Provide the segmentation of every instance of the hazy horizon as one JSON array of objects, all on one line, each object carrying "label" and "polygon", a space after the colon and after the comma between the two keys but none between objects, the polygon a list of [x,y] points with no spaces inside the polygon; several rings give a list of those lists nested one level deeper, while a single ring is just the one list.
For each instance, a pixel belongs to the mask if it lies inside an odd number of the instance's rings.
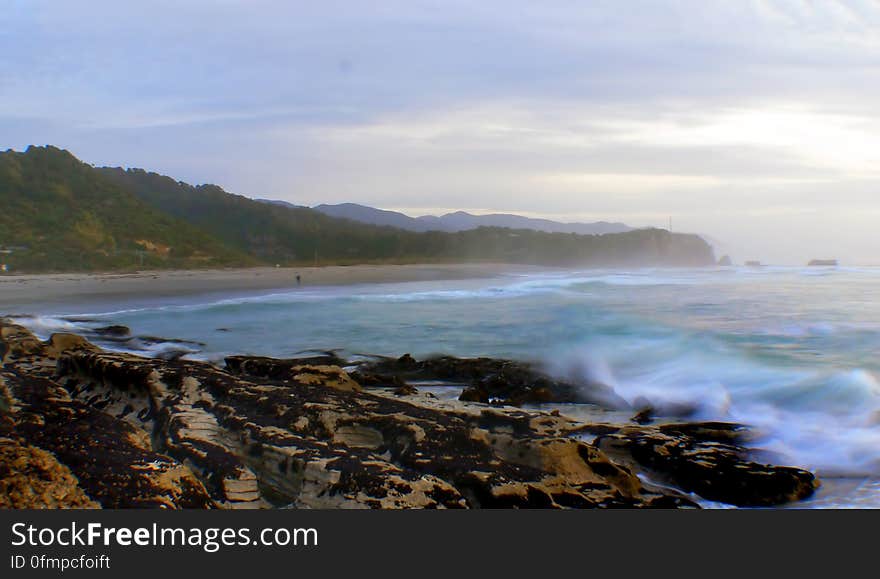
[{"label": "hazy horizon", "polygon": [[674,231],[699,233],[721,243],[715,253],[736,259],[799,265],[813,258],[836,258],[849,265],[880,265],[879,248],[880,116],[875,104],[880,92],[880,5],[869,1],[807,3],[795,0],[707,1],[548,3],[383,2],[375,5],[331,1],[321,4],[269,1],[155,1],[146,6],[96,0],[68,4],[38,0],[13,0],[0,16],[0,44],[6,57],[0,73],[0,149],[53,144],[94,165],[140,167],[195,184],[210,182],[248,197],[279,199],[307,206],[352,202],[416,216],[460,210],[472,213],[508,213],[565,221],[619,221],[635,227],[666,227],[671,216]]}]

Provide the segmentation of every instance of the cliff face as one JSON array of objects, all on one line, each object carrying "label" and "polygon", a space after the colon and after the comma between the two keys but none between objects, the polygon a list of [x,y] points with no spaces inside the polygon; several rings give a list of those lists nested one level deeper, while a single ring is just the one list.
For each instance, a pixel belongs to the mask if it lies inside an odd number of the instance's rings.
[{"label": "cliff face", "polygon": [[[425,365],[405,357],[395,364],[366,367],[355,378],[326,360],[230,359],[226,369],[203,363],[158,360],[105,352],[77,336],[61,333],[42,343],[22,327],[4,321],[0,325],[0,452],[6,459],[0,473],[0,488],[9,489],[5,507],[97,507],[228,508],[309,507],[327,508],[648,507],[694,507],[693,501],[680,492],[648,486],[636,474],[644,468],[656,469],[685,490],[709,489],[707,496],[741,504],[773,504],[809,496],[816,484],[812,474],[795,468],[760,465],[749,461],[738,426],[716,425],[668,427],[578,423],[556,413],[525,411],[510,406],[441,402],[407,384],[400,368],[469,374],[480,387],[518,389],[542,378],[527,367],[452,359]],[[540,384],[550,398],[567,385],[544,380]],[[721,485],[719,475],[735,482]]]},{"label": "cliff face", "polygon": [[613,265],[646,266],[697,267],[714,265],[716,261],[712,247],[698,235],[674,233],[660,229],[642,229],[625,233],[604,235],[596,239],[601,245],[602,251],[594,254],[597,260],[602,261],[602,254],[608,255]]}]

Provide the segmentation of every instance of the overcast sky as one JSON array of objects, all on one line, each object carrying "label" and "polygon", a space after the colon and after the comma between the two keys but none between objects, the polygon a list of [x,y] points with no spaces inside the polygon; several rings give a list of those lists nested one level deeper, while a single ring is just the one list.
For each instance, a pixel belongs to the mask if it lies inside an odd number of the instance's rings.
[{"label": "overcast sky", "polygon": [[779,263],[838,257],[849,263],[880,264],[880,4],[874,0],[598,1],[386,1],[152,0],[148,2],[3,0],[0,27],[0,149],[52,143],[95,165],[142,167],[193,183],[214,182],[233,192],[309,205],[350,201],[417,214],[454,210],[510,212],[563,220],[615,220],[638,226],[654,225],[708,234],[738,261],[753,259]]}]

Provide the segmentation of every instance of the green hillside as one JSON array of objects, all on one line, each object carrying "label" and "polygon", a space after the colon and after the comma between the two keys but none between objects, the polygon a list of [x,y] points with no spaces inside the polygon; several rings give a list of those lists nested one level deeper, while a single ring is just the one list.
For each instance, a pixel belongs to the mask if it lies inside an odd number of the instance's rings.
[{"label": "green hillside", "polygon": [[24,152],[0,152],[0,263],[8,264],[12,272],[124,270],[174,267],[185,268],[271,264],[287,265],[483,261],[555,265],[600,266],[696,266],[714,264],[712,249],[700,237],[650,229],[595,236],[487,227],[454,233],[438,232],[420,233],[331,217],[310,209],[270,204],[231,194],[214,185],[193,186],[141,169],[95,168],[54,147],[30,147]]},{"label": "green hillside", "polygon": [[102,173],[153,206],[196,225],[230,245],[269,263],[293,264],[310,263],[324,263],[358,263],[387,260],[396,261],[443,255],[444,239],[419,238],[406,231],[385,227],[380,227],[327,216],[311,209],[273,205],[229,193],[214,185],[192,186],[158,174],[136,169],[103,168]]},{"label": "green hillside", "polygon": [[0,153],[0,248],[0,262],[7,263],[11,271],[81,271],[171,267],[196,267],[252,264],[253,259],[189,225],[146,204],[137,197],[66,151],[53,147],[29,147],[25,153],[9,151]]},{"label": "green hillside", "polygon": [[293,264],[348,264],[372,262],[390,263],[458,261],[489,261],[557,265],[673,265],[696,266],[714,263],[712,249],[699,236],[672,234],[664,230],[650,229],[595,236],[488,227],[453,233],[434,231],[420,233],[332,217],[311,209],[272,204],[229,193],[214,185],[190,186],[167,177],[137,169],[104,168],[101,172],[152,205],[196,225],[232,246],[270,263]]}]

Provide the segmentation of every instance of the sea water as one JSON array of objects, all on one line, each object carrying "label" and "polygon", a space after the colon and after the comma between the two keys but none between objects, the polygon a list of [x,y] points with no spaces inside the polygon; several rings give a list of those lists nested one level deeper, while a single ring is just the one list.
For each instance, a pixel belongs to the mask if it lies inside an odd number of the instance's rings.
[{"label": "sea water", "polygon": [[484,279],[318,287],[303,286],[284,291],[247,295],[215,295],[173,300],[104,303],[102,307],[71,305],[42,310],[35,305],[37,317],[21,320],[40,334],[113,324],[129,325],[135,335],[186,339],[192,344],[151,340],[136,348],[149,355],[180,348],[196,359],[218,360],[231,353],[288,357],[317,350],[339,350],[344,356],[412,354],[417,357],[434,354],[505,357],[543,362],[553,374],[584,382],[600,381],[635,406],[649,403],[659,409],[688,409],[691,419],[729,420],[751,425],[759,437],[754,444],[778,462],[813,469],[824,482],[815,498],[798,505],[808,507],[880,507],[880,283],[880,268],[739,268],[548,271]]}]

